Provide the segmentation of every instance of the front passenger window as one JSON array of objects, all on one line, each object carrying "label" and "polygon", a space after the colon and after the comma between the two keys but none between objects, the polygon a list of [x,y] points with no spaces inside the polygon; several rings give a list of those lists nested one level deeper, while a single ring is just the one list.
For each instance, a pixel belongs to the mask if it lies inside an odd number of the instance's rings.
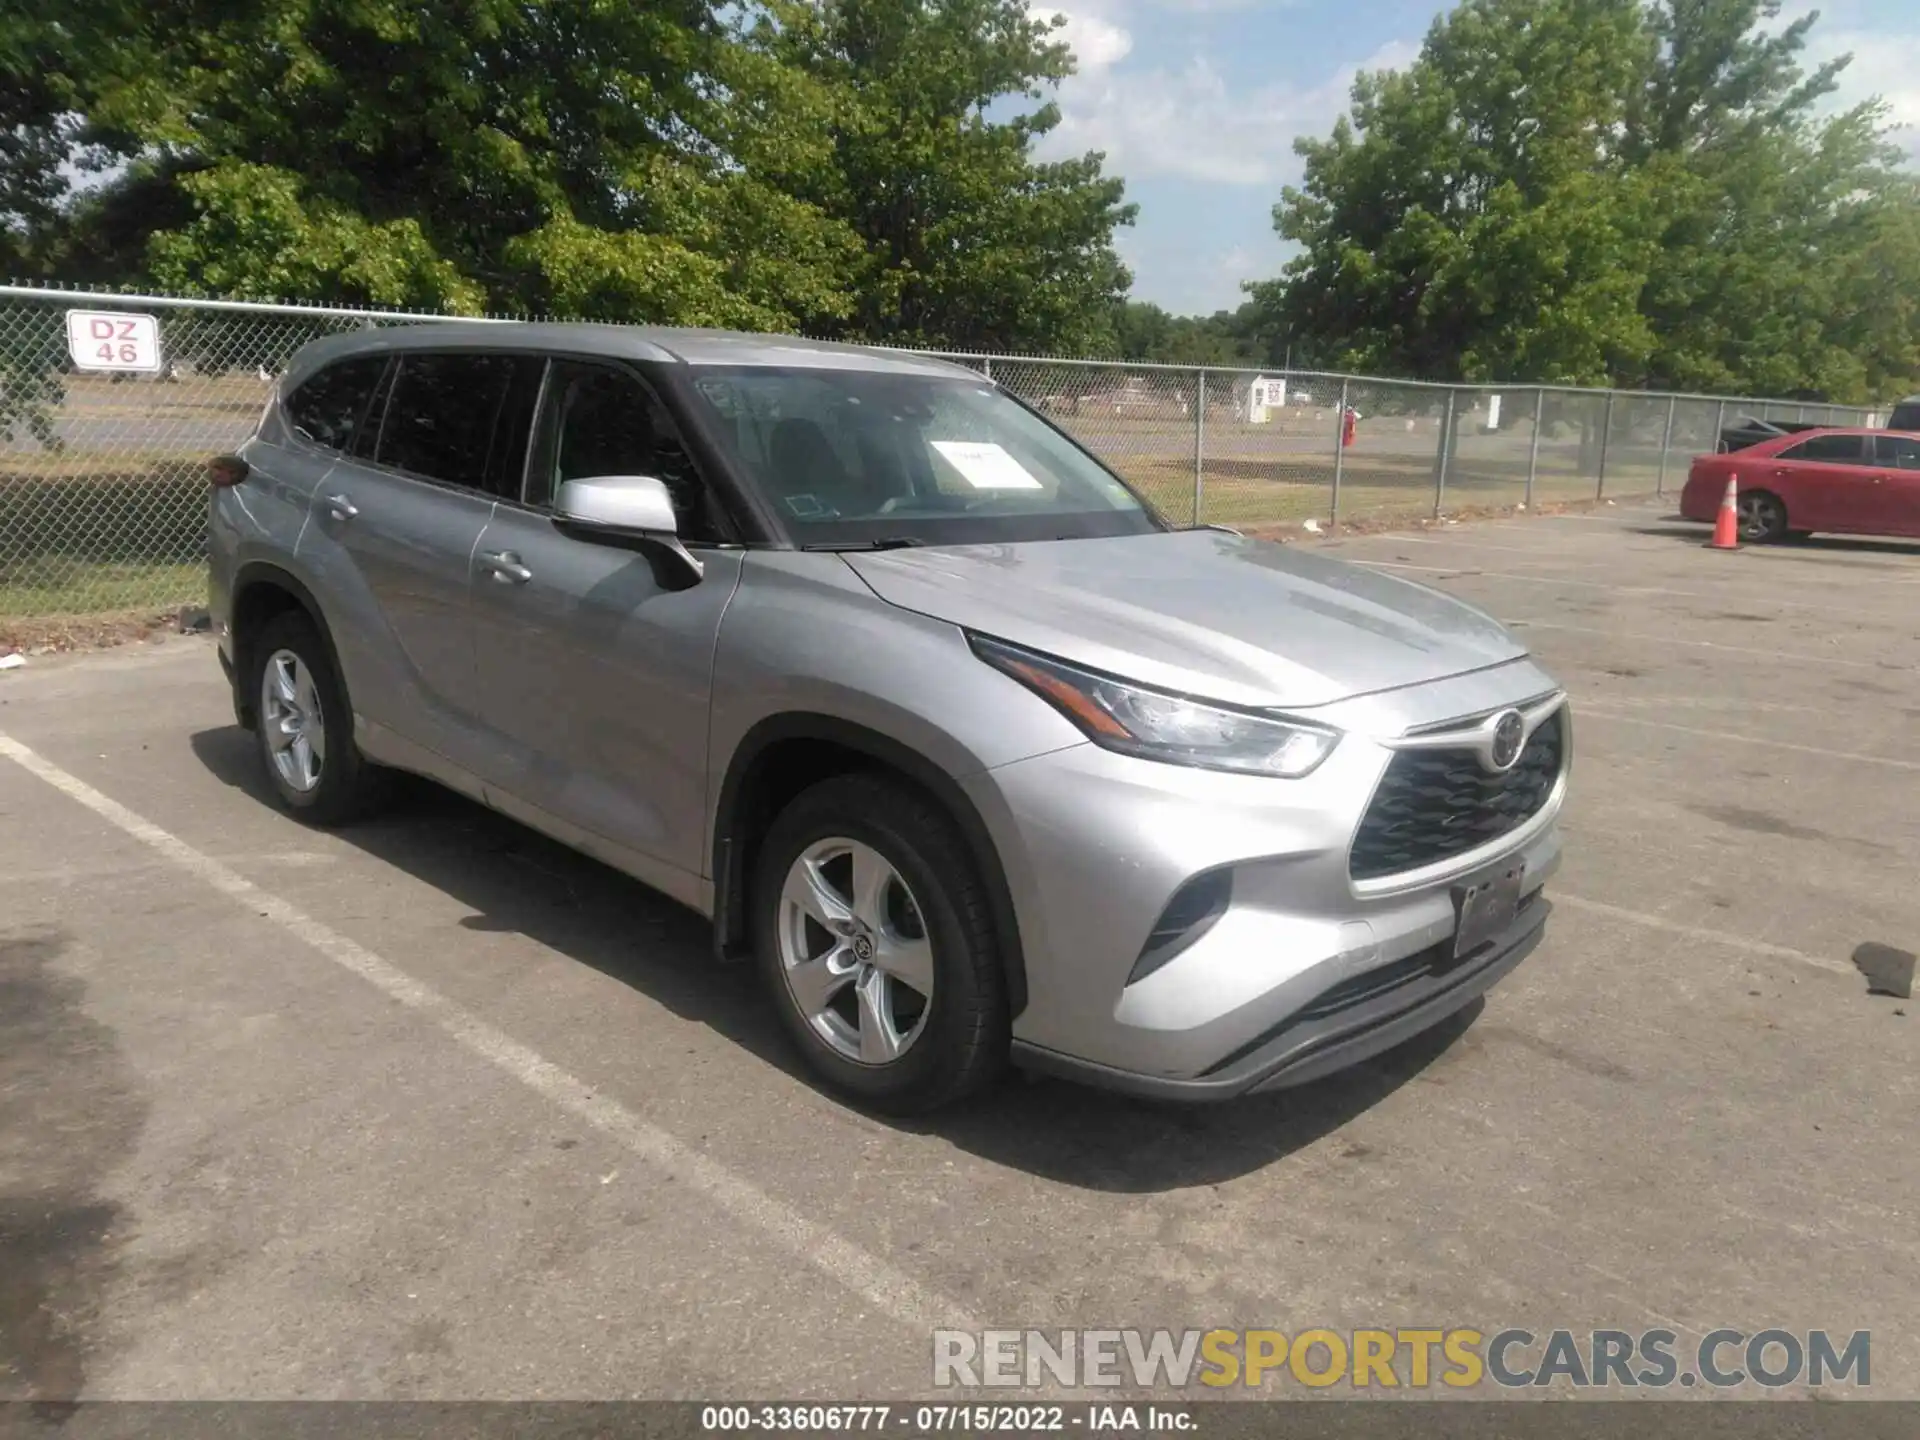
[{"label": "front passenger window", "polygon": [[1889,468],[1920,470],[1920,439],[1911,436],[1883,434],[1875,437],[1876,457],[1879,464]]},{"label": "front passenger window", "polygon": [[712,496],[702,482],[675,422],[656,396],[633,375],[608,366],[556,360],[549,376],[547,408],[541,419],[535,461],[529,473],[526,502],[537,507],[550,507],[560,485],[570,480],[615,476],[648,476],[664,482],[672,496],[681,540],[711,543],[724,539],[714,514]]}]

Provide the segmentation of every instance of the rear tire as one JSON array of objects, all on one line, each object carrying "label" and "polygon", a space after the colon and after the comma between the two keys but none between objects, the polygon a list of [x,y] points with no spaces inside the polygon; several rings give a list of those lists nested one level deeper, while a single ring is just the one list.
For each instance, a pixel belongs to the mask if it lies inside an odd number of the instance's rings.
[{"label": "rear tire", "polygon": [[1764,490],[1752,490],[1739,493],[1737,501],[1739,538],[1746,543],[1774,543],[1788,535],[1788,518],[1785,505],[1778,497]]},{"label": "rear tire", "polygon": [[353,739],[353,714],[344,686],[315,624],[303,613],[285,613],[270,620],[253,640],[251,673],[246,680],[255,708],[255,732],[264,773],[279,805],[295,817],[319,826],[342,825],[370,813],[386,795],[387,774],[361,756]]},{"label": "rear tire", "polygon": [[1004,1070],[1010,1042],[1008,1005],[988,895],[971,853],[950,817],[924,794],[884,775],[852,774],[827,779],[800,795],[774,820],[759,851],[752,900],[754,946],[764,985],[782,1022],[812,1071],[832,1089],[858,1103],[897,1115],[930,1111],[982,1089]]}]

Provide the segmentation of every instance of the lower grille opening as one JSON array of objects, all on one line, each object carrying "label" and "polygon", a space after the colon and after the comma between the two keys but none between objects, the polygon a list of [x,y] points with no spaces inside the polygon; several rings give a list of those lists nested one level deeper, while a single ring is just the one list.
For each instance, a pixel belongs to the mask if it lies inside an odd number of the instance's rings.
[{"label": "lower grille opening", "polygon": [[[1450,937],[1412,955],[1358,974],[1329,988],[1296,1014],[1294,1020],[1323,1018],[1429,976],[1441,976],[1473,960],[1499,941],[1495,938],[1463,956],[1453,955],[1454,940]],[[1515,916],[1525,915],[1541,894],[1536,890],[1521,898]]]},{"label": "lower grille opening", "polygon": [[[1327,989],[1299,1010],[1210,1066],[1206,1073],[1212,1075],[1228,1069],[1245,1058],[1273,1044],[1290,1031],[1350,1011],[1394,992],[1423,986],[1434,993],[1447,987],[1445,976],[1490,960],[1492,951],[1506,937],[1499,937],[1460,957],[1453,956],[1451,936],[1412,955],[1355,975]],[[1537,889],[1521,899],[1516,915],[1525,915],[1541,897]],[[1423,997],[1417,993],[1406,1000],[1402,1009],[1421,1003]]]},{"label": "lower grille opening", "polygon": [[1564,711],[1557,712],[1534,731],[1516,764],[1503,774],[1488,774],[1472,750],[1401,750],[1394,754],[1355,835],[1350,854],[1350,875],[1356,880],[1383,878],[1455,857],[1497,839],[1525,823],[1545,805],[1561,772],[1564,753]]}]

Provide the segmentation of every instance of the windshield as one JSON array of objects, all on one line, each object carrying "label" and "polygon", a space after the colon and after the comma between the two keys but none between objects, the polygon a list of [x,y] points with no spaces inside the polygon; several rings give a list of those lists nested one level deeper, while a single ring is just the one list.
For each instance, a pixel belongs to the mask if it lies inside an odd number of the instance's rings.
[{"label": "windshield", "polygon": [[757,368],[695,370],[692,386],[713,413],[741,468],[765,495],[798,545],[954,544],[1132,535],[1164,528],[1137,496],[1070,441],[991,385],[974,380],[861,371]]}]

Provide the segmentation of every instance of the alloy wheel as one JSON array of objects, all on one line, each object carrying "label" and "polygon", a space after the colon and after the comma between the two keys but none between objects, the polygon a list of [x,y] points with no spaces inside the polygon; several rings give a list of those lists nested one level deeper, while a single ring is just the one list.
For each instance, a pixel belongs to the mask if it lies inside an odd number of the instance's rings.
[{"label": "alloy wheel", "polygon": [[930,1012],[934,986],[933,952],[921,908],[896,868],[869,844],[843,837],[830,837],[809,845],[791,864],[781,892],[777,935],[781,968],[788,991],[812,1031],[837,1054],[854,1063],[883,1066],[900,1058],[922,1035]]},{"label": "alloy wheel", "polygon": [[272,653],[263,670],[260,717],[272,762],[282,781],[295,793],[310,793],[320,784],[326,756],[325,719],[313,674],[297,653],[283,648]]}]

